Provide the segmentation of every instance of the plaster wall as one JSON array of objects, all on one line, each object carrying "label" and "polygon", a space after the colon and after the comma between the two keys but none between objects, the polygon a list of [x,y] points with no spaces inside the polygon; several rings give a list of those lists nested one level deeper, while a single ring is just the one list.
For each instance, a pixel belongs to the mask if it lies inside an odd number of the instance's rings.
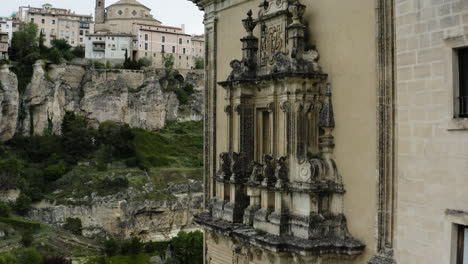
[{"label": "plaster wall", "polygon": [[401,0],[396,2],[397,97],[398,179],[397,243],[396,254],[398,263],[405,264],[433,263],[442,264],[454,264],[454,224],[468,225],[466,217],[446,215],[446,209],[468,212],[468,193],[466,189],[468,182],[468,121],[454,118],[454,91],[457,84],[455,48],[468,46],[468,2],[459,0],[446,1],[422,0],[417,1]]},{"label": "plaster wall", "polygon": [[[376,51],[376,21],[374,0],[344,1],[336,0],[302,1],[307,7],[305,18],[309,23],[309,43],[316,45],[321,57],[320,63],[324,71],[330,75],[329,79],[332,84],[336,123],[335,135],[336,143],[335,153],[339,171],[343,177],[346,191],[344,208],[351,234],[366,243],[366,251],[352,263],[366,263],[375,253],[377,190],[377,129],[376,112],[377,108]],[[216,26],[217,44],[217,82],[226,80],[231,70],[229,64],[232,59],[241,59],[241,43],[239,39],[245,35],[241,22],[249,9],[256,10],[260,1],[243,1],[218,13]],[[217,153],[225,152],[228,148],[227,119],[224,112],[225,102],[225,90],[218,86],[217,91],[216,119]]]}]

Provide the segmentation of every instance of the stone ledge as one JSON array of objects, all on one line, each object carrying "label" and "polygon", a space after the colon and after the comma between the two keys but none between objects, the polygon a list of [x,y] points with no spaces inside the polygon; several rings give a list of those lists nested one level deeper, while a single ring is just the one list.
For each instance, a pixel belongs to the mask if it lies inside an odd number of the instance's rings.
[{"label": "stone ledge", "polygon": [[455,118],[457,119],[452,119],[447,122],[447,130],[450,131],[467,131],[468,129],[468,118]]},{"label": "stone ledge", "polygon": [[298,254],[304,256],[342,255],[343,256],[356,256],[362,253],[365,247],[363,243],[353,238],[346,237],[342,238],[336,237],[325,237],[318,239],[305,239],[289,236],[277,236],[257,231],[252,227],[237,223],[232,223],[217,219],[212,218],[209,213],[203,213],[195,216],[193,221],[214,232],[220,233],[226,236],[235,238],[241,240],[246,243],[268,249],[273,252],[286,252]]},{"label": "stone ledge", "polygon": [[396,264],[396,262],[393,258],[393,257],[382,255],[377,255],[373,257],[367,264]]}]

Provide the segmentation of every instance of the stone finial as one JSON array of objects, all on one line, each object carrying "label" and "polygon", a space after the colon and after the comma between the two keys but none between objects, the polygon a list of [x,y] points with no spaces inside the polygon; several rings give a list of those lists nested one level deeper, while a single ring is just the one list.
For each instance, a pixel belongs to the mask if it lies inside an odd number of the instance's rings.
[{"label": "stone finial", "polygon": [[300,3],[299,0],[296,0],[295,2],[289,5],[288,9],[291,14],[292,14],[292,18],[293,20],[292,25],[302,25],[302,23],[301,21],[305,11],[306,6]]},{"label": "stone finial", "polygon": [[335,126],[334,114],[331,95],[332,97],[331,89],[331,85],[327,83],[327,88],[325,94],[324,102],[321,111],[320,110],[319,126],[323,128],[334,128]]},{"label": "stone finial", "polygon": [[256,25],[252,17],[253,12],[251,11],[253,10],[249,10],[247,14],[247,18],[242,20],[243,25],[248,34],[248,36],[253,36],[253,31]]}]

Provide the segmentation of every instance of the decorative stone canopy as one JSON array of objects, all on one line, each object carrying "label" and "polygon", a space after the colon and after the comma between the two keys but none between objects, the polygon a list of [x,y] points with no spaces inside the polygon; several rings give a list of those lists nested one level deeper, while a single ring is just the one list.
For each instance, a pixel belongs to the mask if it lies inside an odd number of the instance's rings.
[{"label": "decorative stone canopy", "polygon": [[305,6],[297,0],[264,0],[260,4],[256,19],[250,9],[242,23],[246,31],[246,36],[242,38],[242,59],[231,61],[232,71],[226,81],[219,83],[226,91],[225,117],[227,122],[228,149],[219,155],[219,170],[214,179],[215,184],[208,212],[196,216],[195,221],[212,231],[273,252],[307,256],[345,258],[363,253],[365,245],[352,237],[347,228],[346,218],[343,212],[343,196],[345,192],[341,176],[333,156],[334,140],[332,133],[335,126],[331,86],[318,63],[319,54],[315,48],[306,48],[306,27],[303,22]]}]

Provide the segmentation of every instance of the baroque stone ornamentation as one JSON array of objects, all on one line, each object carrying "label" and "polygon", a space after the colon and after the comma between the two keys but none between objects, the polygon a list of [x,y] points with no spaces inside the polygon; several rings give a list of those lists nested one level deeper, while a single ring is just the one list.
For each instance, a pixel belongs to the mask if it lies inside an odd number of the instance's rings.
[{"label": "baroque stone ornamentation", "polygon": [[[242,40],[242,59],[230,62],[233,70],[226,81],[219,83],[226,91],[225,104],[234,107],[235,114],[226,115],[229,152],[221,153],[218,177],[211,179],[217,191],[212,198],[212,211],[195,216],[195,221],[210,230],[238,240],[242,244],[260,247],[264,253],[262,258],[274,262],[276,257],[272,252],[289,254],[300,261],[303,257],[343,259],[361,254],[366,246],[350,234],[347,227],[342,200],[344,189],[343,182],[333,155],[335,144],[333,134],[335,123],[331,87],[327,81],[328,75],[323,73],[318,63],[319,55],[315,48],[308,49],[304,18],[305,6],[297,0],[263,0],[260,5],[257,19],[253,18],[254,12],[250,11],[242,22],[247,34]],[[241,249],[234,252],[234,259],[241,264],[245,259],[238,256]],[[219,175],[229,175],[229,181]]]}]

